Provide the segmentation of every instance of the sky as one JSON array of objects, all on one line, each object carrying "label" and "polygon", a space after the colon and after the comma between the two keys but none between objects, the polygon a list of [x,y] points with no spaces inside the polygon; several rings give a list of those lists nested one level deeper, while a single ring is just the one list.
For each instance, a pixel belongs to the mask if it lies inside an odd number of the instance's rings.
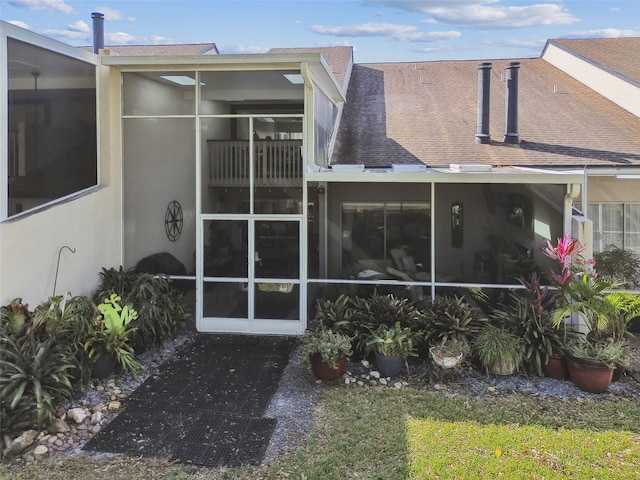
[{"label": "sky", "polygon": [[366,63],[518,58],[540,57],[547,38],[591,38],[640,36],[640,1],[636,0],[296,0],[285,1],[271,0],[246,1],[200,0],[118,0],[114,1],[92,0],[0,0],[0,19],[49,37],[77,46],[92,45],[92,12],[104,13],[105,45],[171,44],[176,43],[215,43],[221,54],[264,53],[271,48],[353,46],[355,63]]}]

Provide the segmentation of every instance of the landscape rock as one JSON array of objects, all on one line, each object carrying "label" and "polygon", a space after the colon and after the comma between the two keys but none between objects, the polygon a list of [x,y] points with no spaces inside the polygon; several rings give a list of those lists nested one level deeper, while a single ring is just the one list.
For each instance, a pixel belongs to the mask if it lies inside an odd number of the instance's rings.
[{"label": "landscape rock", "polygon": [[50,451],[49,450],[46,445],[41,444],[35,447],[33,454],[37,456],[42,456],[48,453]]},{"label": "landscape rock", "polygon": [[5,456],[9,457],[17,455],[21,453],[35,442],[39,434],[39,432],[35,430],[27,430],[18,437],[12,441],[11,445],[5,450]]},{"label": "landscape rock", "polygon": [[83,408],[71,408],[67,413],[67,418],[68,418],[77,424],[81,424],[87,416]]},{"label": "landscape rock", "polygon": [[63,419],[59,418],[55,418],[47,427],[48,432],[53,435],[58,433],[70,431],[70,427]]}]

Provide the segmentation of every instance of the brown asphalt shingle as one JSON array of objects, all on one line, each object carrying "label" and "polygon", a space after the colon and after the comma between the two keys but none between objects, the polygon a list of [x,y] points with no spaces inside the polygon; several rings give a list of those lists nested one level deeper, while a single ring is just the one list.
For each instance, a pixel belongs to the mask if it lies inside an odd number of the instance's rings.
[{"label": "brown asphalt shingle", "polygon": [[344,83],[347,78],[347,74],[353,61],[353,47],[338,46],[340,47],[295,48],[274,48],[269,50],[267,54],[290,53],[320,53],[325,57],[338,84],[342,88],[344,88]]},{"label": "brown asphalt shingle", "polygon": [[505,100],[503,77],[507,60],[494,61],[491,83],[491,145],[474,144],[477,113],[477,61],[453,61],[410,63],[360,64],[354,66],[332,163],[361,163],[371,167],[386,166],[396,163],[423,163],[429,166],[447,166],[451,163],[484,163],[499,166],[564,166],[640,164],[640,119],[607,100],[542,59],[522,59],[519,74],[519,130],[521,141],[519,146],[503,145]]},{"label": "brown asphalt shingle", "polygon": [[548,41],[551,44],[556,44],[581,56],[616,72],[630,79],[640,82],[640,37],[631,37],[627,38],[609,38],[587,39],[556,39]]},{"label": "brown asphalt shingle", "polygon": [[[112,54],[128,56],[175,55],[192,55],[213,54],[217,55],[219,53],[214,43],[201,43],[199,44],[181,44],[159,45],[128,45],[104,46],[105,50],[109,50]],[[82,47],[84,50],[93,51],[93,47]]]}]

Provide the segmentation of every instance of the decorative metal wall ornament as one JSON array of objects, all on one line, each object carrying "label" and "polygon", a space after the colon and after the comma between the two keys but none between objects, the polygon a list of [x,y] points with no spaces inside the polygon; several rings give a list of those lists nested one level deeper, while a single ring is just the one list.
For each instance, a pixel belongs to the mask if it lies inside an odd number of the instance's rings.
[{"label": "decorative metal wall ornament", "polygon": [[183,213],[182,208],[179,202],[174,200],[167,207],[165,215],[165,231],[167,236],[170,241],[175,242],[180,237],[183,226]]},{"label": "decorative metal wall ornament", "polygon": [[461,201],[456,201],[451,204],[451,225],[452,247],[457,248],[462,248],[463,244],[463,205]]}]

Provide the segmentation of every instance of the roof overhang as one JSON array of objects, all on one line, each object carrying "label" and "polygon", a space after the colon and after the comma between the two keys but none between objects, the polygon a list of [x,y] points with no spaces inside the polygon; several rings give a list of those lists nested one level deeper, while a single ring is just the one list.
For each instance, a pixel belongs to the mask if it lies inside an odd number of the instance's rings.
[{"label": "roof overhang", "polygon": [[560,170],[520,167],[495,167],[486,172],[474,172],[456,171],[449,168],[443,167],[441,168],[429,168],[420,172],[409,172],[395,171],[391,168],[373,169],[365,169],[361,171],[334,171],[326,170],[306,173],[307,181],[319,182],[386,183],[451,183],[486,184],[583,184],[585,180],[584,170]]},{"label": "roof overhang", "polygon": [[248,71],[291,70],[301,70],[304,65],[313,72],[315,78],[332,97],[344,101],[344,95],[323,55],[319,53],[286,53],[282,54],[193,55],[124,56],[120,55],[101,55],[101,61],[103,65],[117,67],[124,71],[133,72],[156,71],[160,69],[176,71],[203,70],[210,71]]}]

